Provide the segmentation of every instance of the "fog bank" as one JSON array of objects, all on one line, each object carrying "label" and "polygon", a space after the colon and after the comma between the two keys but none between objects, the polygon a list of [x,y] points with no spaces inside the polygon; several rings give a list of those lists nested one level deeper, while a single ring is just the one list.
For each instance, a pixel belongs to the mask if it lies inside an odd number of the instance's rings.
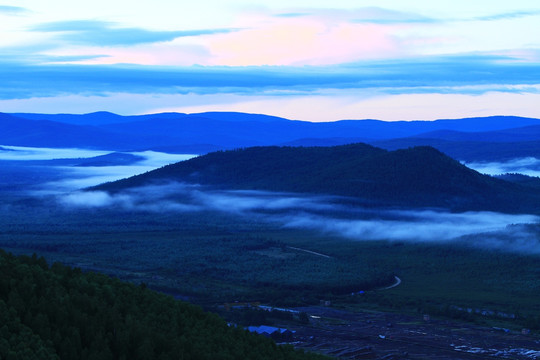
[{"label": "fog bank", "polygon": [[540,244],[538,235],[524,224],[537,224],[540,220],[539,216],[524,214],[520,215],[489,212],[474,212],[452,213],[439,210],[367,209],[349,204],[339,197],[309,196],[298,194],[276,193],[256,191],[218,191],[195,185],[174,183],[166,185],[147,186],[111,195],[105,192],[76,192],[58,197],[58,201],[66,207],[108,207],[132,211],[161,212],[189,212],[216,211],[250,217],[277,224],[284,227],[313,230],[333,236],[338,236],[357,241],[367,241],[376,240],[465,244],[475,246],[510,251],[534,253],[540,254]]},{"label": "fog bank", "polygon": [[107,154],[111,151],[101,150],[80,149],[72,148],[38,148],[30,147],[12,146],[0,145],[0,160],[16,160],[20,161],[31,160],[42,160],[65,159],[88,158]]},{"label": "fog bank", "polygon": [[521,158],[510,160],[503,162],[475,162],[465,163],[466,166],[484,174],[491,175],[500,175],[508,173],[517,173],[530,176],[540,177],[540,159],[532,157],[525,158]]}]

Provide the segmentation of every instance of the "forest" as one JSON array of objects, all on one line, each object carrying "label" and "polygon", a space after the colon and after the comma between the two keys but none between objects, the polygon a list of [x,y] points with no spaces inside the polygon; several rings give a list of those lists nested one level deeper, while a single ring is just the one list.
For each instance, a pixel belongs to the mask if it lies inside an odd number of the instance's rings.
[{"label": "forest", "polygon": [[240,327],[229,325],[217,315],[205,312],[200,308],[148,289],[145,285],[128,284],[104,275],[69,267],[56,262],[49,266],[44,258],[36,256],[15,256],[0,249],[0,358],[8,360],[26,359],[96,359],[310,359],[323,359],[323,357],[295,350],[290,346],[278,346],[270,339],[252,334]]}]

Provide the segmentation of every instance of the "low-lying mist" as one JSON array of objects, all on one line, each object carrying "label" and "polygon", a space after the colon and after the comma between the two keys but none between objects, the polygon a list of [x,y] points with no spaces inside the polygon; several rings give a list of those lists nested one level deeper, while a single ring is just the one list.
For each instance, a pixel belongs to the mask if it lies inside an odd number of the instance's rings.
[{"label": "low-lying mist", "polygon": [[166,185],[156,185],[127,190],[119,193],[111,194],[99,191],[88,192],[80,191],[56,197],[61,205],[68,207],[105,207],[133,211],[158,212],[183,212],[216,211],[251,217],[278,224],[283,227],[309,229],[354,240],[380,240],[463,244],[492,249],[540,254],[540,242],[532,224],[539,223],[540,217],[532,215],[515,215],[490,212],[478,212],[450,213],[443,210],[383,209],[366,208],[350,199],[327,196],[311,196],[300,194],[278,193],[255,191],[231,191],[213,190],[199,185],[171,183]]},{"label": "low-lying mist", "polygon": [[528,157],[526,158],[519,158],[502,162],[475,162],[465,163],[465,165],[481,173],[489,175],[500,175],[508,173],[517,173],[530,176],[540,177],[540,159],[532,157]]},{"label": "low-lying mist", "polygon": [[13,146],[1,145],[0,154],[0,160],[15,160],[19,161],[32,160],[70,159],[96,157],[95,156],[104,155],[111,152],[104,150],[78,149],[74,148],[43,148],[31,147]]},{"label": "low-lying mist", "polygon": [[138,156],[144,159],[131,165],[100,166],[68,167],[57,167],[67,175],[64,180],[49,184],[45,186],[53,190],[55,188],[61,191],[72,190],[94,186],[103,183],[122,179],[133,175],[150,171],[165,165],[189,159],[197,155],[181,154],[170,154],[151,151],[146,151],[142,152],[131,152],[130,154]]},{"label": "low-lying mist", "polygon": [[[540,253],[539,233],[534,225],[522,225],[539,223],[540,218],[532,215],[512,215],[489,212],[450,213],[443,210],[379,209],[364,206],[356,200],[337,197],[251,191],[219,191],[196,185],[174,183],[133,189],[112,195],[105,192],[88,192],[76,190],[145,172],[167,164],[189,159],[195,155],[169,154],[150,151],[130,153],[144,159],[128,165],[100,166],[67,166],[49,165],[45,163],[13,166],[10,173],[5,174],[4,185],[11,192],[11,182],[22,184],[21,189],[36,196],[54,195],[59,204],[67,208],[115,208],[120,211],[169,212],[192,212],[215,211],[256,218],[286,227],[307,229],[355,240],[377,240],[452,243],[464,243],[481,247],[531,253]],[[0,150],[0,159],[6,164],[18,159],[18,165],[40,160],[87,158],[111,153],[107,151],[79,149],[56,149],[3,146]],[[484,163],[466,164],[479,171],[493,175],[508,172],[517,172],[530,175],[540,175],[540,159],[527,158],[498,163]]]}]

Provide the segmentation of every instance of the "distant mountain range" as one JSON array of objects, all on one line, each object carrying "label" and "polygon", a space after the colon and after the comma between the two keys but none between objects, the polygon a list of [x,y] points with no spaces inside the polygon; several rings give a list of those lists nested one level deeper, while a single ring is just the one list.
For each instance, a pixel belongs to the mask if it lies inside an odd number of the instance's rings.
[{"label": "distant mountain range", "polygon": [[428,121],[404,121],[390,122],[375,120],[345,120],[334,122],[318,123],[291,120],[265,115],[227,112],[211,112],[194,114],[166,113],[132,116],[123,116],[106,112],[97,112],[83,115],[59,114],[0,113],[0,145],[9,145],[44,147],[77,147],[105,149],[113,151],[154,150],[167,152],[203,154],[214,151],[254,146],[285,145],[298,146],[332,146],[360,142],[368,143],[391,150],[422,145],[432,146],[455,158],[465,161],[490,161],[532,156],[540,157],[540,119],[506,116]]},{"label": "distant mountain range", "polygon": [[536,189],[515,184],[478,173],[431,147],[418,147],[394,151],[389,151],[364,144],[352,144],[332,147],[254,147],[245,149],[216,152],[171,165],[126,179],[101,185],[92,189],[113,192],[146,185],[173,182],[197,183],[223,189],[263,190],[337,195],[355,198],[368,206],[438,207],[457,211],[478,210],[488,210],[510,212],[537,212],[540,207],[540,192]]}]

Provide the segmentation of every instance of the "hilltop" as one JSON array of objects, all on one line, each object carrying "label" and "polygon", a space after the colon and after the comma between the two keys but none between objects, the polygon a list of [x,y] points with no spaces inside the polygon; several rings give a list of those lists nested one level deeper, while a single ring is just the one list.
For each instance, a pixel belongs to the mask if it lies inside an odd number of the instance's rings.
[{"label": "hilltop", "polygon": [[393,151],[389,151],[359,143],[332,147],[258,147],[216,152],[171,165],[143,174],[115,182],[101,185],[92,189],[115,191],[162,182],[177,182],[196,183],[226,189],[242,189],[327,194],[352,197],[374,206],[440,207],[455,210],[537,211],[536,204],[540,195],[533,190],[476,172],[431,147],[417,147]]}]

